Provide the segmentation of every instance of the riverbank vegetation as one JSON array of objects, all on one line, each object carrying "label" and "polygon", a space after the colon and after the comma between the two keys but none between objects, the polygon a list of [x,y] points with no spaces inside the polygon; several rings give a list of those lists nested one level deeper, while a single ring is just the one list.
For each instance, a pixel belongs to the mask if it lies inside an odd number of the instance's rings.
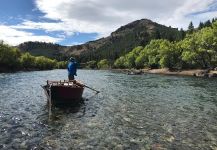
[{"label": "riverbank vegetation", "polygon": [[21,53],[19,49],[15,48],[1,42],[0,45],[0,72],[8,72],[22,70],[42,70],[60,68],[66,68],[66,63],[68,63],[64,61],[58,62],[55,60],[47,58],[43,56],[36,57],[31,55],[28,53]]},{"label": "riverbank vegetation", "polygon": [[188,29],[187,34],[183,40],[170,42],[169,40],[163,39],[158,39],[152,40],[149,44],[144,47],[140,46],[135,48],[127,54],[117,59],[114,63],[114,68],[135,68],[139,69],[146,68],[158,68],[181,69],[191,69],[198,68],[202,69],[209,68],[213,68],[217,66],[217,21],[213,20],[213,23],[209,22],[201,23],[197,29],[194,29],[193,25],[191,22]]}]

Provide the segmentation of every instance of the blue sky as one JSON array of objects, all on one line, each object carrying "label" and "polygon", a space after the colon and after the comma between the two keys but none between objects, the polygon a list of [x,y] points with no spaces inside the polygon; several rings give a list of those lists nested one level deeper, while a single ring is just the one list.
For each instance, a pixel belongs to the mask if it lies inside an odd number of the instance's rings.
[{"label": "blue sky", "polygon": [[98,0],[59,0],[55,1],[47,0],[2,0],[0,7],[0,39],[11,45],[16,45],[26,41],[41,41],[57,43],[63,45],[76,45],[107,36],[113,31],[121,26],[138,19],[147,18],[159,23],[169,26],[186,29],[190,21],[193,21],[196,27],[200,21],[205,21],[217,17],[217,0],[184,0],[180,1],[174,0],[163,0],[165,1],[157,0],[112,0],[108,1]]}]

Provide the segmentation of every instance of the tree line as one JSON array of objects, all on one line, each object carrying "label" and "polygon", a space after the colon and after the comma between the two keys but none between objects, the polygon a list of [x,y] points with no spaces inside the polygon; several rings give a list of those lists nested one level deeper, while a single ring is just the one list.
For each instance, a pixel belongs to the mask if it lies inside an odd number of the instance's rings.
[{"label": "tree line", "polygon": [[[189,25],[187,32],[182,29],[178,32],[175,30],[169,30],[160,27],[155,30],[150,36],[150,37],[146,34],[141,34],[146,32],[141,32],[140,28],[136,30],[131,34],[136,34],[133,36],[138,36],[139,38],[132,37],[127,40],[125,39],[121,42],[117,39],[109,39],[116,43],[110,48],[114,50],[101,51],[103,55],[96,55],[96,51],[93,51],[87,60],[85,66],[92,69],[95,68],[135,68],[139,69],[148,67],[149,68],[161,68],[166,67],[172,69],[180,69],[203,68],[209,68],[216,67],[217,57],[217,23],[216,19],[212,19],[204,22],[200,22],[199,26],[196,29],[191,21]],[[59,68],[66,68],[66,61],[62,61],[58,62],[57,60],[48,58],[41,56],[36,57],[27,52],[23,54],[19,49],[10,46],[0,41],[0,72],[4,71],[29,70],[41,70]],[[131,51],[126,49],[122,52],[120,52],[116,49],[120,49],[121,45],[126,45],[126,43],[130,43],[134,39],[136,44],[136,39],[149,39],[145,42],[140,41],[134,46],[135,48]],[[24,45],[20,47],[25,47],[27,45],[32,45],[32,47],[27,46],[25,51],[28,51],[27,47],[31,49],[37,47],[37,46],[45,48],[50,47],[52,43],[48,44],[42,43],[35,43],[28,42],[23,44]],[[56,44],[51,48],[57,49],[62,46]],[[139,44],[139,43],[143,46],[135,46]],[[86,58],[84,55],[80,57]],[[63,59],[66,60],[68,57]],[[108,48],[102,47],[106,49]]]},{"label": "tree line", "polygon": [[[157,30],[153,31],[152,40],[145,45],[141,44],[141,46],[137,46],[132,50],[126,53],[121,56],[117,57],[111,57],[104,59],[107,57],[98,57],[97,59],[93,58],[85,64],[87,68],[90,68],[103,68],[142,68],[146,67],[153,68],[160,68],[165,67],[177,69],[192,68],[207,68],[215,66],[213,63],[214,60],[209,59],[208,55],[216,50],[212,47],[210,51],[209,48],[213,43],[210,43],[209,38],[213,38],[211,39],[214,40],[214,34],[213,30],[215,30],[213,26],[217,19],[213,18],[212,20],[208,20],[204,22],[200,22],[199,26],[196,29],[191,21],[189,24],[188,29],[186,32],[182,28],[179,30],[179,34],[174,34],[174,36],[168,36],[173,34],[168,34],[169,30],[168,29],[164,35],[162,31]],[[116,51],[106,50],[110,53],[114,55],[117,50],[116,46]],[[204,42],[209,45],[205,47]],[[211,59],[216,59],[215,57]]]},{"label": "tree line", "polygon": [[205,68],[212,68],[217,66],[217,23],[216,19],[211,22],[206,24],[206,26],[201,27],[199,26],[196,30],[193,26],[192,21],[190,24],[188,29],[187,34],[183,40],[170,42],[169,40],[163,39],[158,39],[152,40],[149,44],[144,47],[140,46],[135,48],[127,54],[117,59],[114,64],[114,67],[119,68],[136,68],[138,69],[147,67],[150,68],[164,68],[166,67],[172,69],[182,69]]},{"label": "tree line", "polygon": [[0,72],[14,71],[23,70],[42,70],[58,68],[66,68],[66,63],[68,62],[62,61],[59,62],[53,59],[47,58],[43,56],[36,57],[31,55],[28,53],[20,53],[22,52],[18,49],[10,46],[1,42],[0,45]]}]

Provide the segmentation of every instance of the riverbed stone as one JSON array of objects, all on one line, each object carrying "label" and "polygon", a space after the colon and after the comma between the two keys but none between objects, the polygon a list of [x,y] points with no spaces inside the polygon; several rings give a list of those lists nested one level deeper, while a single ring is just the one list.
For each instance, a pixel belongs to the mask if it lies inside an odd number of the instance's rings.
[{"label": "riverbed stone", "polygon": [[207,76],[211,78],[212,77],[217,77],[217,74],[215,73],[211,73]]},{"label": "riverbed stone", "polygon": [[200,77],[208,77],[209,75],[207,71],[201,71],[196,73],[195,72],[195,76]]}]

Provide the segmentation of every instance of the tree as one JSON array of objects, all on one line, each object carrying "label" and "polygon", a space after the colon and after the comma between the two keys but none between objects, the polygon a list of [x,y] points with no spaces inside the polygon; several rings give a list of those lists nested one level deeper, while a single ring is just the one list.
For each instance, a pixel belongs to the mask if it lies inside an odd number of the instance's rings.
[{"label": "tree", "polygon": [[17,70],[20,66],[20,59],[21,53],[18,49],[11,47],[10,46],[3,43],[1,43],[0,46],[0,67],[5,67],[10,69],[11,70]]},{"label": "tree", "polygon": [[61,69],[65,69],[67,65],[67,61],[60,61],[59,63],[58,61],[55,68]]},{"label": "tree", "polygon": [[123,69],[128,67],[125,65],[125,63],[126,61],[124,56],[121,56],[121,57],[117,59],[114,63],[115,68],[118,68]]},{"label": "tree", "polygon": [[52,69],[56,67],[57,65],[57,64],[56,60],[54,60],[47,58],[43,56],[39,56],[41,57],[36,57],[35,61],[36,67],[37,68],[43,70],[48,69]]},{"label": "tree", "polygon": [[203,28],[204,28],[204,24],[201,22],[200,21],[198,28],[199,30]]},{"label": "tree", "polygon": [[191,35],[192,34],[194,30],[194,26],[192,21],[191,21],[188,27],[188,31]]},{"label": "tree", "polygon": [[204,27],[211,27],[212,24],[211,23],[209,19],[208,22],[207,20],[204,24]]},{"label": "tree", "polygon": [[194,33],[186,38],[182,41],[182,49],[183,47],[182,59],[187,63],[189,68],[206,68],[213,67],[217,65],[217,40],[216,36],[217,36],[215,26],[216,21],[211,29],[211,27],[202,28],[204,29]]},{"label": "tree", "polygon": [[186,35],[185,31],[181,28],[180,31],[181,39],[183,40],[184,39]]},{"label": "tree", "polygon": [[93,60],[94,61],[90,61],[86,63],[86,68],[94,69],[97,68],[97,62]]},{"label": "tree", "polygon": [[100,61],[97,63],[98,68],[103,69],[108,69],[109,67],[109,61],[106,59],[104,59]]},{"label": "tree", "polygon": [[161,39],[161,35],[158,29],[154,32],[154,39]]},{"label": "tree", "polygon": [[30,53],[26,53],[22,55],[20,60],[21,60],[22,67],[27,68],[25,69],[30,68],[34,68],[35,66],[35,57],[29,54]]},{"label": "tree", "polygon": [[159,51],[160,60],[159,63],[161,68],[179,69],[178,68],[180,67],[180,63],[181,63],[179,56],[181,55],[181,52],[176,48],[176,44],[170,42],[166,40],[162,41],[161,40]]},{"label": "tree", "polygon": [[147,51],[149,50],[146,48],[144,48],[140,53],[138,57],[136,58],[135,63],[137,69],[142,69],[140,68],[148,67],[148,63],[149,61]]},{"label": "tree", "polygon": [[195,31],[191,34],[187,34],[185,38],[181,41],[177,42],[171,42],[167,40],[159,39],[161,40],[152,40],[149,44],[144,47],[146,48],[139,47],[132,50],[132,51],[116,60],[115,65],[120,68],[122,67],[129,68],[135,67],[139,69],[140,68],[148,67],[153,68],[157,68],[161,67],[162,68],[167,67],[173,69],[178,69],[209,68],[217,67],[217,21],[213,22],[211,27],[204,27],[200,30]]},{"label": "tree", "polygon": [[148,45],[144,48],[147,49],[148,63],[147,62],[148,67],[153,68],[159,68],[159,62],[160,58],[159,55],[160,43],[164,40],[162,39],[160,40],[152,40],[149,45]]},{"label": "tree", "polygon": [[141,46],[137,46],[139,47],[134,48],[132,51],[127,54],[126,54],[124,58],[125,58],[124,61],[125,59],[124,66],[128,68],[132,68],[136,67],[135,62],[136,59],[142,50],[144,48]]}]

